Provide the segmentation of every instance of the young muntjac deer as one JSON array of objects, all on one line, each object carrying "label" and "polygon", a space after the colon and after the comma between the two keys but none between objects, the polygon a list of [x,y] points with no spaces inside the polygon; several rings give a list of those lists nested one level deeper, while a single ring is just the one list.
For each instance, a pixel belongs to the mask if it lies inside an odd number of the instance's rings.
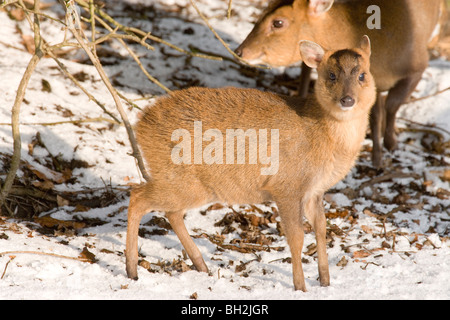
[{"label": "young muntjac deer", "polygon": [[[353,47],[365,33],[370,37],[373,48],[371,59],[371,69],[379,94],[371,114],[370,126],[373,143],[372,160],[374,167],[382,166],[382,148],[381,143],[383,122],[385,123],[384,138],[384,145],[390,152],[398,146],[395,130],[395,117],[400,105],[407,100],[419,81],[428,63],[427,42],[431,40],[433,31],[438,24],[442,0],[344,0],[276,0],[271,2],[243,43],[236,49],[236,53],[249,62],[260,63],[276,66],[288,66],[301,61],[298,45],[300,40],[311,40],[326,48],[336,49]],[[309,70],[303,67],[301,76],[300,95],[307,91],[304,79],[309,79]],[[379,93],[388,91],[384,109]]]},{"label": "young muntjac deer", "polygon": [[[141,218],[152,210],[163,211],[197,270],[207,272],[207,267],[200,252],[189,235],[183,221],[185,211],[213,202],[233,204],[259,203],[270,200],[276,202],[284,231],[291,251],[294,283],[295,289],[306,291],[301,259],[304,234],[302,220],[305,215],[315,230],[318,252],[318,266],[321,286],[328,286],[330,281],[326,247],[326,223],[322,200],[324,193],[346,175],[352,167],[358,155],[367,128],[369,111],[376,98],[375,84],[370,71],[370,44],[368,36],[363,36],[359,47],[332,52],[323,50],[319,45],[309,41],[301,41],[300,52],[305,62],[311,67],[318,68],[319,75],[314,95],[304,98],[283,96],[251,89],[226,88],[220,89],[192,88],[171,93],[166,97],[160,98],[153,106],[146,108],[136,126],[136,135],[151,175],[151,180],[132,190],[129,204],[126,249],[126,268],[128,277],[137,279],[138,245],[138,231]],[[228,132],[240,130],[244,138],[234,146],[234,135],[230,143]],[[250,145],[253,138],[259,140],[259,152],[256,144]],[[266,167],[269,153],[271,159],[270,170]],[[223,139],[225,131],[227,140],[225,149]],[[266,132],[270,128],[270,145]],[[203,149],[202,145],[204,141],[211,141]]]}]

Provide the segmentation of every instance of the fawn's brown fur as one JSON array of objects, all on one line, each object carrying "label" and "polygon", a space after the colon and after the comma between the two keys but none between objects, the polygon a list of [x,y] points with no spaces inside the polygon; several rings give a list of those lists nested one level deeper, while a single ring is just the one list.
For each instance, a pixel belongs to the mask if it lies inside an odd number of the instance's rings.
[{"label": "fawn's brown fur", "polygon": [[[365,33],[370,37],[373,48],[371,59],[371,71],[374,77],[378,92],[389,91],[383,111],[382,100],[379,95],[372,112],[370,125],[373,143],[372,161],[375,167],[382,166],[382,154],[381,139],[384,134],[384,145],[390,152],[397,147],[395,128],[395,117],[400,105],[407,100],[421,78],[423,72],[427,66],[429,57],[427,47],[442,12],[442,0],[345,0],[338,1],[330,0],[276,0],[271,2],[255,25],[253,29],[236,51],[244,60],[276,66],[287,66],[301,61],[298,45],[300,40],[311,40],[326,48],[335,50],[354,47]],[[374,5],[379,8],[380,29],[369,29],[367,22],[372,12],[368,8]],[[310,69],[302,68],[300,95],[304,95],[308,87]],[[385,128],[382,134],[383,123]]]},{"label": "fawn's brown fur", "polygon": [[[326,223],[322,200],[324,192],[344,177],[354,165],[367,129],[369,111],[376,98],[374,81],[370,73],[370,45],[368,37],[364,37],[359,47],[333,52],[325,52],[317,44],[307,41],[301,42],[301,53],[305,61],[312,67],[317,67],[319,75],[315,94],[305,98],[283,96],[251,89],[228,88],[218,89],[194,88],[173,92],[157,101],[153,106],[146,108],[136,127],[136,135],[151,175],[151,180],[132,190],[128,212],[128,225],[126,247],[126,269],[129,277],[137,280],[138,244],[138,231],[141,218],[152,210],[164,211],[170,223],[197,270],[207,272],[207,267],[200,252],[189,235],[183,220],[186,210],[214,202],[234,204],[259,203],[269,200],[276,202],[283,227],[291,251],[294,283],[295,289],[306,291],[301,259],[303,240],[302,220],[305,215],[315,230],[317,242],[320,284],[326,287],[330,283],[326,246]],[[181,128],[193,133],[193,121],[202,121],[203,130],[217,129],[223,132],[230,128],[240,128],[279,129],[279,170],[271,175],[261,175],[262,164],[176,164],[172,161],[171,154],[176,143],[172,139],[173,132]]]}]

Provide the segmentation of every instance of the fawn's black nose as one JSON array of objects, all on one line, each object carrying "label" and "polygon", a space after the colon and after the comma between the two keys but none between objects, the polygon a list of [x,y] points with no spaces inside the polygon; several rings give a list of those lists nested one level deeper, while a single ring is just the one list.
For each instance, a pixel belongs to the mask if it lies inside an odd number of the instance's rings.
[{"label": "fawn's black nose", "polygon": [[354,103],[355,105],[355,101],[352,97],[348,96],[344,96],[346,97],[341,98],[340,102],[342,107],[353,107]]}]

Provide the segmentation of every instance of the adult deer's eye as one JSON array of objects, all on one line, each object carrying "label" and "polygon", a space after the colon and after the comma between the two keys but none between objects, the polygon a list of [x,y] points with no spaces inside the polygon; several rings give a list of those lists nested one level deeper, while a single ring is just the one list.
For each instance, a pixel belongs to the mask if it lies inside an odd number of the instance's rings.
[{"label": "adult deer's eye", "polygon": [[331,81],[335,81],[336,79],[336,75],[332,72],[329,73],[329,78]]},{"label": "adult deer's eye", "polygon": [[365,73],[361,73],[359,76],[359,81],[363,82],[365,79]]},{"label": "adult deer's eye", "polygon": [[272,25],[272,27],[278,29],[284,27],[284,21],[279,19],[275,19],[277,20],[273,20]]}]

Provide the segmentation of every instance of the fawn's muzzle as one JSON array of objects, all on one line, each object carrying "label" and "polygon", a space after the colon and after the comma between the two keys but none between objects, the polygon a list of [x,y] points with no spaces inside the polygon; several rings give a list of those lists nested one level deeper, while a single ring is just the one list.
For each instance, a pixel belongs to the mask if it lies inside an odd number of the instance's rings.
[{"label": "fawn's muzzle", "polygon": [[354,106],[355,102],[355,101],[352,97],[348,96],[342,97],[340,101],[341,107],[346,108],[350,108]]}]

